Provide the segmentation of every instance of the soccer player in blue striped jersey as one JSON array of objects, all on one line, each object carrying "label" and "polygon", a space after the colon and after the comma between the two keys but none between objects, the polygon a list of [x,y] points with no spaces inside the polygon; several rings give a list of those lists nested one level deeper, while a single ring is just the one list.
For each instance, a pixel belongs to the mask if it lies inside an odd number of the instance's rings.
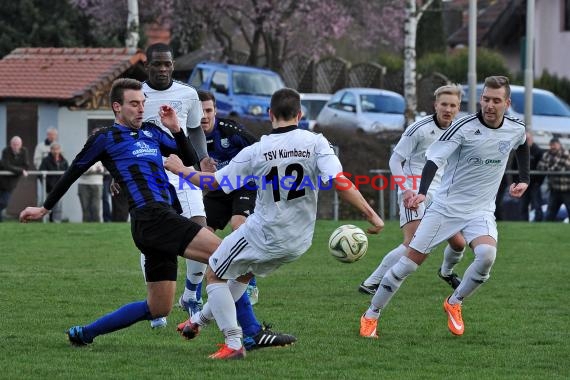
[{"label": "soccer player in blue striped jersey", "polygon": [[[393,176],[397,178],[407,178],[403,188],[398,189],[398,201],[400,208],[400,226],[404,235],[403,242],[387,254],[372,274],[360,284],[359,291],[363,293],[374,294],[387,270],[395,264],[406,252],[408,246],[436,190],[440,185],[443,166],[439,168],[429,188],[425,201],[415,210],[408,210],[404,205],[404,201],[416,193],[419,182],[414,179],[420,177],[426,161],[425,155],[428,147],[444,133],[451,125],[459,110],[461,99],[462,89],[456,85],[447,85],[437,88],[434,94],[435,98],[434,106],[435,113],[410,125],[403,134],[390,157],[389,164]],[[442,266],[438,272],[440,277],[455,288],[459,285],[460,280],[453,270],[454,265],[461,260],[465,246],[465,242],[461,234],[456,234],[448,239],[448,244],[444,251],[444,258]]]},{"label": "soccer player in blue striped jersey", "polygon": [[386,272],[368,310],[361,316],[360,335],[369,338],[377,338],[377,324],[380,314],[408,276],[417,270],[433,248],[451,236],[461,232],[474,253],[474,260],[466,270],[460,284],[442,304],[448,319],[448,329],[455,335],[461,335],[465,332],[461,309],[462,302],[471,295],[488,279],[496,257],[498,234],[494,215],[496,194],[505,170],[511,150],[515,150],[519,171],[519,182],[511,185],[509,191],[511,196],[520,198],[527,189],[529,181],[529,150],[526,140],[524,123],[504,115],[511,103],[509,79],[503,76],[487,77],[480,100],[481,111],[461,118],[450,127],[426,150],[427,161],[423,169],[418,193],[405,201],[406,208],[414,211],[425,201],[431,183],[439,168],[447,162],[441,184],[435,195],[432,204],[426,211],[410,243],[406,254]]},{"label": "soccer player in blue striped jersey", "polygon": [[181,154],[186,164],[191,165],[195,164],[190,144],[180,126],[174,109],[168,105],[161,106],[158,112],[162,124],[171,132],[171,136],[153,123],[143,123],[145,98],[140,81],[124,78],[114,81],[110,93],[110,104],[115,115],[115,123],[110,127],[102,129],[90,137],[45,201],[42,207],[27,207],[20,214],[20,222],[42,219],[78,178],[97,161],[101,161],[128,197],[131,220],[131,229],[134,243],[146,257],[145,274],[147,282],[147,299],[127,304],[87,325],[71,327],[68,331],[69,341],[74,345],[86,345],[92,343],[97,336],[121,329],[143,320],[150,320],[168,315],[172,308],[176,285],[177,267],[177,255],[206,263],[210,255],[220,245],[220,239],[213,233],[179,214],[181,210],[175,192],[164,170],[162,157],[174,153]]}]

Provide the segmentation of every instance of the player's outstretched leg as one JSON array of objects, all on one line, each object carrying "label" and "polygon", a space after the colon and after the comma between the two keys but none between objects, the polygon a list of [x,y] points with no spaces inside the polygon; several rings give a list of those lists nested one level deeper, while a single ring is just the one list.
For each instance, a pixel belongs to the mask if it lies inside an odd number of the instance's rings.
[{"label": "player's outstretched leg", "polygon": [[381,262],[371,275],[361,283],[358,289],[361,293],[372,295],[375,294],[381,281],[388,269],[398,262],[401,257],[405,255],[407,248],[402,243],[400,245],[385,255]]}]

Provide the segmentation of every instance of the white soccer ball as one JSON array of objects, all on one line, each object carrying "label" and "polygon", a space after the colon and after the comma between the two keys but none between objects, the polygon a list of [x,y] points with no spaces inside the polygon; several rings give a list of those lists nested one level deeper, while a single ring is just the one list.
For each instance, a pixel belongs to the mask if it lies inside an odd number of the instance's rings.
[{"label": "white soccer ball", "polygon": [[364,231],[358,227],[353,225],[342,225],[334,230],[329,239],[329,250],[332,256],[338,260],[345,263],[351,263],[361,259],[366,254],[368,246],[368,240]]}]

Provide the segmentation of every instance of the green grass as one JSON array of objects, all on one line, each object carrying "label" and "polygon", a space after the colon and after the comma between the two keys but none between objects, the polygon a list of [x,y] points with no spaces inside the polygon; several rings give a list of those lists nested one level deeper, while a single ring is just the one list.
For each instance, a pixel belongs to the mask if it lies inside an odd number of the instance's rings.
[{"label": "green grass", "polygon": [[[370,238],[369,253],[355,264],[342,264],[331,258],[326,249],[328,235],[339,223],[319,220],[312,249],[298,261],[284,266],[270,277],[259,279],[260,301],[255,310],[260,320],[274,322],[275,330],[295,334],[299,341],[291,347],[253,351],[244,361],[220,362],[205,359],[223,338],[215,325],[208,326],[194,342],[183,341],[175,331],[176,323],[186,318],[178,308],[172,312],[167,329],[152,331],[147,321],[99,338],[87,348],[70,348],[63,332],[73,324],[85,324],[125,303],[144,298],[145,292],[137,251],[132,242],[128,224],[31,224],[3,223],[0,227],[0,358],[1,378],[63,378],[144,379],[167,378],[202,379],[458,379],[561,379],[570,377],[570,312],[569,301],[570,244],[568,224],[503,223],[499,225],[500,240],[498,254],[491,278],[464,306],[465,336],[455,337],[448,332],[441,303],[451,290],[435,275],[441,260],[441,248],[405,283],[384,313],[379,325],[380,340],[369,340],[358,337],[359,317],[368,305],[369,297],[356,292],[358,285],[375,267],[387,251],[400,242],[401,234],[396,223],[389,223],[381,236]],[[461,273],[472,260],[472,254],[468,252],[458,268]]]}]

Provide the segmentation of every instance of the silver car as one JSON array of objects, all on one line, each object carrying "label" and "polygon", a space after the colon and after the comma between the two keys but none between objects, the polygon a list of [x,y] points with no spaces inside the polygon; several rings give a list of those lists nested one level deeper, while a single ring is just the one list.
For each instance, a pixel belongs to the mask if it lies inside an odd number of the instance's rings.
[{"label": "silver car", "polygon": [[331,128],[350,130],[366,133],[376,133],[388,131],[394,131],[403,132],[405,124],[405,101],[402,95],[391,91],[373,88],[345,88],[336,92],[323,108],[317,117],[316,128],[323,130]]}]

